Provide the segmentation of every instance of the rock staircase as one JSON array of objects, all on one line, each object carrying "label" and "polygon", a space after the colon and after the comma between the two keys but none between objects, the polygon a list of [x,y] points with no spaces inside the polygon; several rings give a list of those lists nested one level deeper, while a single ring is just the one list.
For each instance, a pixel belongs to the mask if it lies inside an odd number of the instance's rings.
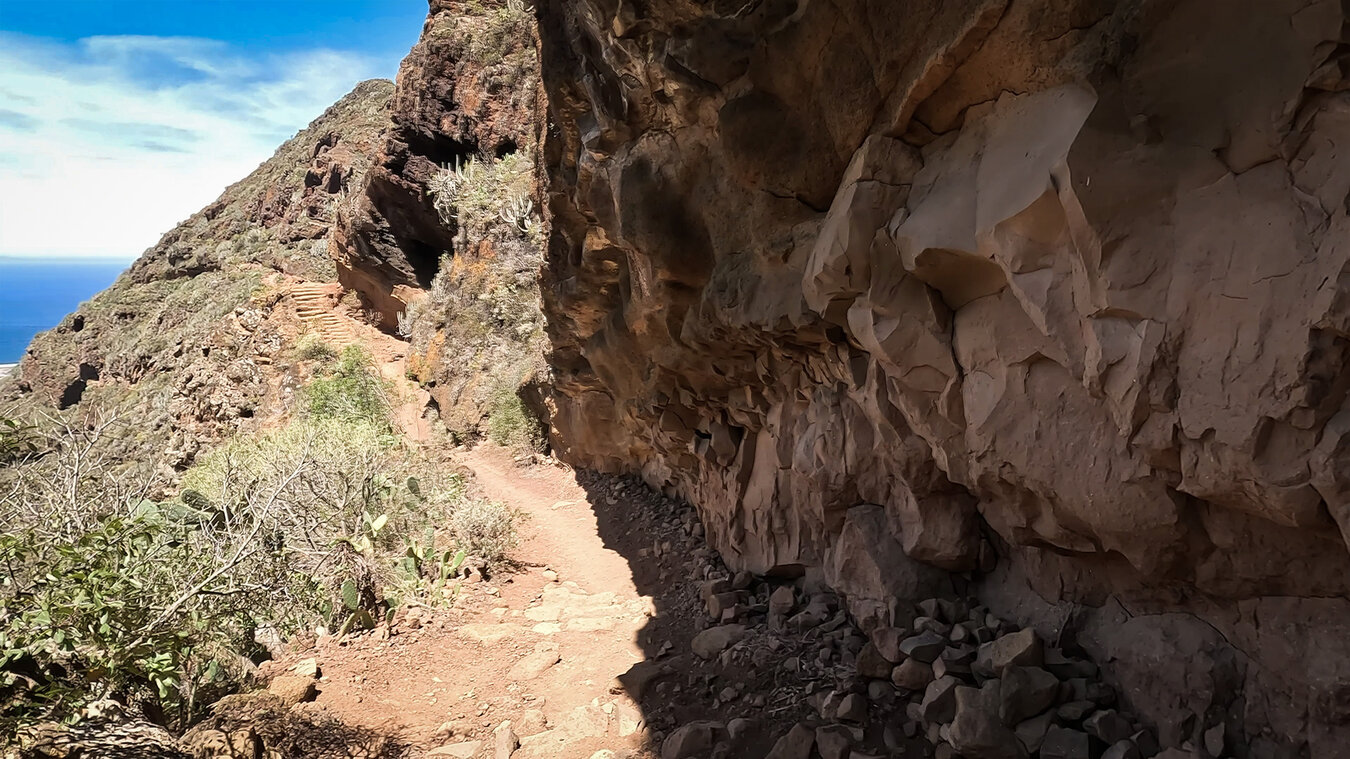
[{"label": "rock staircase", "polygon": [[291,287],[290,294],[297,313],[306,324],[327,343],[335,349],[340,350],[353,342],[355,337],[346,319],[336,313],[333,298],[334,294],[331,285],[315,284],[301,284]]}]

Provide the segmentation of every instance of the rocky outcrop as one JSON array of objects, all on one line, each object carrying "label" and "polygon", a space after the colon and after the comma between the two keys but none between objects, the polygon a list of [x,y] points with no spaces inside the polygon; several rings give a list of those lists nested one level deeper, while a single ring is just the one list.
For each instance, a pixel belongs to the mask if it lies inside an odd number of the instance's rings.
[{"label": "rocky outcrop", "polygon": [[1335,756],[1350,740],[1344,705],[1350,690],[1350,501],[1346,470],[1350,152],[1344,8],[1338,2],[1047,2],[1043,0],[886,3],[808,0],[693,4],[679,0],[549,0],[540,4],[543,73],[555,127],[547,143],[554,228],[543,284],[558,392],[553,444],[575,464],[639,473],[698,505],[711,540],[733,568],[767,573],[831,570],[865,508],[869,562],[898,567],[911,560],[954,571],[999,568],[981,583],[985,603],[1095,653],[1136,709],[1176,745],[1221,714],[1245,748]]},{"label": "rocky outcrop", "polygon": [[434,0],[418,43],[402,62],[390,110],[393,126],[382,143],[366,182],[354,196],[336,230],[334,251],[342,284],[360,293],[377,311],[385,328],[398,327],[398,316],[431,285],[443,256],[465,252],[462,245],[456,251],[456,225],[441,219],[428,188],[436,172],[482,155],[503,156],[539,139],[538,67],[533,44],[533,24],[526,14],[454,0]]}]

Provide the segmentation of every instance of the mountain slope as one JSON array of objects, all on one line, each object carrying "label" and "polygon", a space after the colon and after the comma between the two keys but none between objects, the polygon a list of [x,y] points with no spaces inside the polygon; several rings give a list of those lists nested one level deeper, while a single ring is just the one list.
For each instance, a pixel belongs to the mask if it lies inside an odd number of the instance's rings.
[{"label": "mountain slope", "polygon": [[371,164],[371,155],[389,126],[388,103],[394,84],[383,79],[363,82],[285,144],[247,177],[226,189],[217,200],[168,232],[107,290],[88,301],[54,329],[36,336],[13,376],[0,382],[0,409],[19,415],[67,410],[118,416],[132,433],[121,437],[119,458],[180,468],[191,462],[202,441],[226,433],[245,419],[270,412],[285,400],[285,383],[279,380],[290,342],[301,332],[324,329],[289,307],[288,294],[303,283],[334,283],[337,277],[328,248],[333,223],[348,197],[348,188],[360,183]]}]

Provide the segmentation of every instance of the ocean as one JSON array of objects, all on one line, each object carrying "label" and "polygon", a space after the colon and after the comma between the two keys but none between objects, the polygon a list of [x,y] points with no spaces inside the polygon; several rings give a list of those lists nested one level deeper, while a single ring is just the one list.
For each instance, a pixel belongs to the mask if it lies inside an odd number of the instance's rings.
[{"label": "ocean", "polygon": [[130,261],[99,259],[37,259],[0,257],[0,364],[17,363],[34,335],[57,325],[83,302],[110,285],[122,271],[130,265]]}]

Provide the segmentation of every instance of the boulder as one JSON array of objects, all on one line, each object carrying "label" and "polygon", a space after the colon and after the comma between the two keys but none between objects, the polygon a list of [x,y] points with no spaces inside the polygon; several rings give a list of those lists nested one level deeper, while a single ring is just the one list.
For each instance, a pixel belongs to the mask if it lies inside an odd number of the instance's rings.
[{"label": "boulder", "polygon": [[709,660],[716,658],[724,650],[738,642],[745,637],[747,629],[744,625],[736,624],[715,626],[696,634],[691,643],[691,647],[694,653],[702,659]]},{"label": "boulder", "polygon": [[[797,723],[784,735],[779,738],[763,759],[810,759],[812,751],[815,745],[815,731],[804,723]],[[669,759],[663,755],[662,759]]]},{"label": "boulder", "polygon": [[933,670],[931,666],[917,659],[908,659],[892,669],[891,680],[896,686],[912,691],[923,691],[934,678]]},{"label": "boulder", "polygon": [[1040,748],[1040,759],[1091,759],[1090,749],[1091,745],[1089,735],[1081,731],[1055,726],[1051,726],[1047,732]]},{"label": "boulder", "polygon": [[726,733],[724,724],[714,721],[696,721],[682,726],[670,733],[662,743],[661,752],[661,759],[690,759],[704,755],[711,751],[713,747]]},{"label": "boulder", "polygon": [[317,691],[314,678],[305,676],[284,675],[273,678],[268,687],[268,691],[279,698],[285,706],[291,706],[300,703],[314,700],[317,695]]},{"label": "boulder", "polygon": [[1003,671],[1001,690],[1000,717],[1005,725],[1013,726],[1049,709],[1054,702],[1059,691],[1060,681],[1053,675],[1038,667],[1011,666]]},{"label": "boulder", "polygon": [[961,685],[955,689],[955,713],[948,732],[951,744],[965,759],[1026,759],[1027,754],[1014,732],[1004,725],[998,714],[1000,704],[999,681],[989,681],[978,689]]},{"label": "boulder", "polygon": [[988,676],[1000,676],[1010,666],[1040,666],[1043,661],[1042,643],[1031,628],[1025,629],[1004,635],[992,641],[979,646],[973,668],[975,672]]},{"label": "boulder", "polygon": [[939,678],[930,683],[927,687],[919,707],[921,719],[924,724],[945,723],[951,722],[955,715],[956,703],[955,699],[956,689],[961,685],[960,681],[953,677],[948,676]]}]

